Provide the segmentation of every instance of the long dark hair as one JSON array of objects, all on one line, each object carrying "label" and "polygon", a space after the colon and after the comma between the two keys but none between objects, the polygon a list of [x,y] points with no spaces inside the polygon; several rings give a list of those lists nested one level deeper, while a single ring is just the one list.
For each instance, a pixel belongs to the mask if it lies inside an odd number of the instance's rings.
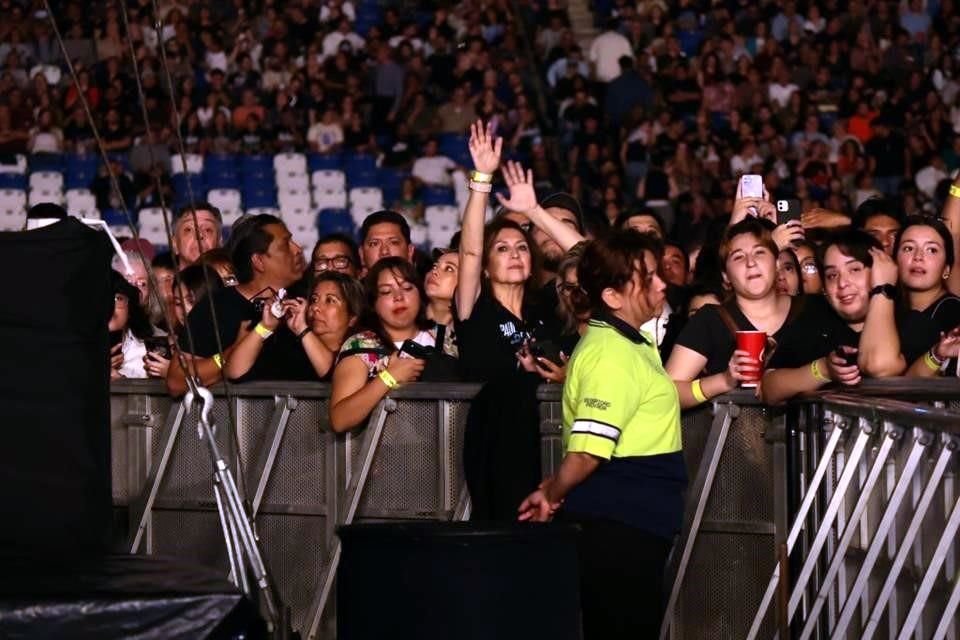
[{"label": "long dark hair", "polygon": [[361,320],[361,326],[375,334],[386,349],[391,353],[396,350],[393,343],[376,311],[375,305],[379,296],[378,280],[381,273],[388,271],[398,279],[409,283],[417,289],[420,299],[420,303],[415,322],[418,329],[425,330],[432,326],[426,316],[427,298],[422,282],[412,264],[404,258],[392,256],[381,259],[370,268],[364,280],[367,297],[367,308]]},{"label": "long dark hair", "polygon": [[126,280],[122,274],[113,269],[111,276],[111,282],[114,295],[121,294],[128,298],[128,317],[126,329],[130,330],[133,335],[141,341],[153,335],[153,330],[146,312],[140,302],[140,291]]}]

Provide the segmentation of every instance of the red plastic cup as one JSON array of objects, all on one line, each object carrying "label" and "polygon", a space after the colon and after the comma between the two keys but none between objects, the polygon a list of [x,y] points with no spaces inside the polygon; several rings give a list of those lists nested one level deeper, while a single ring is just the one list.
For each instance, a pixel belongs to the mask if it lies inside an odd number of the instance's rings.
[{"label": "red plastic cup", "polygon": [[737,350],[745,351],[749,353],[751,359],[756,361],[758,368],[755,377],[745,378],[740,385],[747,388],[755,388],[762,376],[765,351],[767,340],[767,336],[765,332],[759,331],[737,331],[736,336]]}]

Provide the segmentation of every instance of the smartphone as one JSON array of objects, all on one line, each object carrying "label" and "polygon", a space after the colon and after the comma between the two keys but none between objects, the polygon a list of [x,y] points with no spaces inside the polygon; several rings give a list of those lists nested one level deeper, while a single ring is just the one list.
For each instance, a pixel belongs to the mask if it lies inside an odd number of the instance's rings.
[{"label": "smartphone", "polygon": [[801,219],[801,205],[799,200],[793,199],[781,199],[776,201],[777,217],[777,225],[785,224],[788,222]]},{"label": "smartphone", "polygon": [[858,352],[849,353],[843,350],[843,345],[838,345],[835,349],[836,354],[843,360],[847,366],[853,366],[858,364]]},{"label": "smartphone", "polygon": [[167,336],[153,336],[151,337],[147,337],[144,341],[147,351],[156,354],[165,359],[170,360],[172,356]]},{"label": "smartphone", "polygon": [[559,366],[563,366],[564,362],[560,356],[561,352],[560,346],[549,340],[545,340],[532,343],[530,347],[530,353],[537,358],[543,358],[548,360]]},{"label": "smartphone", "polygon": [[123,341],[124,332],[125,331],[121,330],[116,331],[109,331],[110,348],[112,349]]},{"label": "smartphone", "polygon": [[411,357],[417,359],[426,359],[433,353],[434,349],[428,346],[425,346],[408,339],[402,345],[400,351],[401,354],[406,354]]},{"label": "smartphone", "polygon": [[740,194],[741,198],[763,198],[763,183],[762,176],[755,174],[743,174],[740,179]]}]

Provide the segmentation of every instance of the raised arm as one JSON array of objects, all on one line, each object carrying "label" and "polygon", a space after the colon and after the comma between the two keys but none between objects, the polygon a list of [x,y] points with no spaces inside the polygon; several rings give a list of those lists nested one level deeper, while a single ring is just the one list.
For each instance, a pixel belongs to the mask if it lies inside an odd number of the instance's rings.
[{"label": "raised arm", "polygon": [[281,320],[272,314],[271,307],[274,299],[263,305],[261,319],[253,329],[240,336],[234,344],[234,348],[230,359],[224,363],[223,371],[228,380],[238,379],[250,371],[262,351],[264,344],[271,334],[277,330]]},{"label": "raised arm", "polygon": [[510,190],[509,199],[504,198],[501,194],[497,194],[497,198],[501,205],[511,211],[515,211],[528,217],[532,223],[540,229],[556,242],[565,253],[577,244],[585,240],[584,236],[574,228],[562,222],[548,213],[536,202],[532,169],[525,171],[519,163],[511,161],[506,164],[502,171],[506,183]]},{"label": "raised arm", "polygon": [[[459,250],[460,262],[457,288],[455,293],[456,311],[460,320],[465,320],[469,318],[480,292],[482,271],[484,221],[486,208],[489,200],[490,190],[471,187],[462,220]],[[499,166],[502,146],[502,137],[494,138],[490,124],[485,127],[479,120],[471,126],[469,148],[476,171],[492,182],[492,177]]]},{"label": "raised arm", "polygon": [[336,354],[327,347],[320,338],[309,329],[306,318],[307,302],[302,298],[295,298],[284,301],[284,306],[286,311],[285,322],[292,333],[299,338],[302,347],[318,377],[323,379],[334,365]]},{"label": "raised arm", "polygon": [[425,361],[418,359],[402,358],[396,353],[389,358],[385,373],[368,379],[368,370],[363,361],[356,357],[345,357],[335,368],[333,377],[329,412],[331,429],[336,432],[345,432],[357,427],[367,418],[379,402],[389,392],[388,381],[395,386],[415,381],[419,376],[425,365]]},{"label": "raised arm", "polygon": [[[900,342],[895,320],[895,301],[882,294],[873,294],[870,299],[864,327],[860,337],[858,365],[866,375],[873,377],[887,377],[901,375],[908,366],[901,353]],[[893,259],[880,249],[870,249],[873,260],[870,276],[871,289],[878,286],[895,285],[897,281],[897,266]]]}]

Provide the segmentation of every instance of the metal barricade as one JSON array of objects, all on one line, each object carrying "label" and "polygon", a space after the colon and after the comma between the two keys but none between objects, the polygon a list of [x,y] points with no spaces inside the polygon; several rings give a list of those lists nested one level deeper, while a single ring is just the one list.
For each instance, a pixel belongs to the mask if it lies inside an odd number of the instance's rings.
[{"label": "metal barricade", "polygon": [[[761,625],[770,618],[778,591],[784,601],[779,618],[779,635],[800,638],[956,638],[960,584],[956,571],[957,531],[960,526],[960,506],[955,487],[955,452],[960,432],[960,415],[918,404],[868,397],[873,393],[921,399],[930,389],[910,391],[912,385],[888,381],[864,386],[857,395],[828,393],[811,399],[800,409],[796,445],[802,492],[786,542],[792,560],[787,577],[779,567],[773,572],[747,638],[775,638],[777,631]],[[958,390],[955,380],[949,393],[955,396]]]}]

